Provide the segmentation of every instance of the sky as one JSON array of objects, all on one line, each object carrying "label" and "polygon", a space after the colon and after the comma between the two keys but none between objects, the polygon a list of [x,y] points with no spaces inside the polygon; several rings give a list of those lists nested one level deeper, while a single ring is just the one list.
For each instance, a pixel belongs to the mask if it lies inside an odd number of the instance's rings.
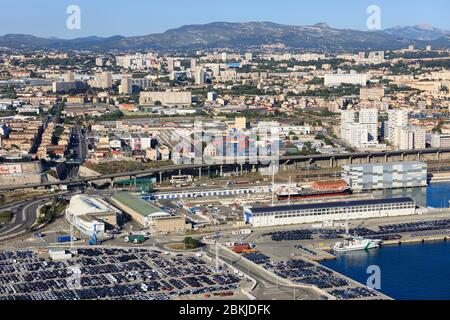
[{"label": "sky", "polygon": [[[12,33],[29,34],[44,37],[75,38],[89,36],[109,36],[116,35],[131,36],[158,33],[187,24],[202,24],[217,21],[237,22],[266,21],[294,25],[312,25],[320,22],[324,22],[335,28],[367,29],[367,8],[371,5],[378,5],[381,10],[381,25],[383,29],[399,25],[404,26],[420,24],[428,24],[440,28],[450,30],[450,1],[446,0],[290,0],[91,0],[0,0],[0,35]],[[69,16],[66,11],[70,5],[77,5],[81,12],[80,29],[69,30],[65,24]]]}]

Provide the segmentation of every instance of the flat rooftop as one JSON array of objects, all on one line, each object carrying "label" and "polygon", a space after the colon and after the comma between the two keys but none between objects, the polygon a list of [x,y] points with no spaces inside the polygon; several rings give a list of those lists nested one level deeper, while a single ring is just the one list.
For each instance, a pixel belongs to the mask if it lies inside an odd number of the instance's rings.
[{"label": "flat rooftop", "polygon": [[427,167],[427,163],[426,162],[412,161],[406,161],[402,162],[398,162],[380,163],[373,163],[357,164],[353,164],[343,165],[343,168],[361,168],[361,167],[365,168],[369,168],[383,166],[387,166],[389,167],[401,165],[404,166],[409,166],[418,165],[422,166]]},{"label": "flat rooftop", "polygon": [[402,198],[382,199],[348,201],[326,203],[322,203],[306,204],[285,206],[265,207],[258,207],[250,209],[252,213],[268,213],[286,211],[300,211],[304,210],[325,209],[331,208],[350,207],[370,206],[377,205],[392,204],[411,203],[415,203],[414,199],[407,197]]},{"label": "flat rooftop", "polygon": [[164,214],[171,215],[158,207],[144,200],[137,196],[127,192],[120,192],[113,195],[111,199],[122,204],[123,205],[131,209],[137,213],[145,217],[155,215],[160,215]]}]

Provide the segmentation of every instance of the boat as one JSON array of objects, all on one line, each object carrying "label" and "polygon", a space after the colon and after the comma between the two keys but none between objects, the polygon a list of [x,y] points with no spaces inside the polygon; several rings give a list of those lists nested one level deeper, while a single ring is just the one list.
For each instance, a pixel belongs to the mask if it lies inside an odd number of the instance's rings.
[{"label": "boat", "polygon": [[351,239],[343,242],[337,242],[332,248],[334,252],[347,252],[367,250],[374,249],[380,247],[382,240],[374,239],[368,239],[361,237],[352,237]]},{"label": "boat", "polygon": [[296,200],[316,198],[329,197],[343,196],[351,194],[350,188],[342,190],[336,191],[316,191],[312,189],[306,189],[296,188],[286,192],[280,192],[277,196],[279,201],[288,200]]},{"label": "boat", "polygon": [[345,182],[341,181],[335,181],[331,182],[314,182],[311,188],[292,187],[288,187],[284,186],[278,192],[277,196],[279,201],[286,200],[296,200],[316,198],[331,197],[343,196],[351,194],[351,188]]}]

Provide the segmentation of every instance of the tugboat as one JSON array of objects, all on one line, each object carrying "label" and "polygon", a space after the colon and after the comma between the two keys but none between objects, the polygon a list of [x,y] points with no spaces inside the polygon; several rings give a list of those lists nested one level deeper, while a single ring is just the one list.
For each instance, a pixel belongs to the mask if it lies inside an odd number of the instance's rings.
[{"label": "tugboat", "polygon": [[334,252],[343,253],[347,252],[367,250],[374,249],[380,247],[382,240],[374,239],[368,239],[358,236],[351,236],[349,230],[349,220],[347,215],[346,228],[346,233],[344,242],[337,242],[332,248]]},{"label": "tugboat", "polygon": [[378,240],[366,239],[362,237],[352,237],[351,239],[345,242],[340,242],[336,243],[333,247],[333,251],[336,252],[342,253],[344,252],[359,251],[372,249],[380,247],[381,240]]}]

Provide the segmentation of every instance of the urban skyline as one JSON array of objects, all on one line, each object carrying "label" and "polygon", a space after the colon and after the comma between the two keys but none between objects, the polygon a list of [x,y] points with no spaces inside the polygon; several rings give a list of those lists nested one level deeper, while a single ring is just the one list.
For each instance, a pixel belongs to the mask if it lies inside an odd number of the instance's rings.
[{"label": "urban skyline", "polygon": [[[0,32],[15,34],[0,35],[0,300],[17,301],[147,301],[145,308],[161,307],[168,318],[270,317],[279,314],[275,301],[290,300],[297,302],[302,312],[306,301],[366,301],[450,299],[450,231],[450,26],[447,17],[450,5],[439,0],[417,3],[353,0],[342,3],[280,1],[255,5],[257,1],[197,2],[132,0],[111,5],[105,1],[5,1],[0,6]],[[175,307],[150,302],[167,300]],[[417,26],[388,28],[398,24]],[[437,29],[421,23],[431,22]]]},{"label": "urban skyline", "polygon": [[[102,0],[93,2],[81,0],[75,2],[66,0],[60,1],[56,4],[48,0],[31,2],[22,0],[14,1],[7,0],[2,3],[3,9],[0,13],[0,26],[1,34],[30,34],[42,37],[56,37],[68,39],[91,36],[107,37],[116,35],[129,36],[136,36],[163,32],[183,25],[204,24],[216,21],[235,22],[266,21],[290,25],[313,25],[317,23],[327,23],[333,27],[343,29],[367,30],[366,22],[368,15],[366,11],[370,5],[380,6],[382,21],[381,29],[385,29],[397,26],[430,25],[437,28],[450,30],[450,24],[447,18],[450,6],[447,1],[435,0],[424,2],[391,1],[381,0],[376,2],[351,0],[344,3],[339,3],[322,0],[305,3],[301,1],[282,0],[275,3],[265,2],[255,5],[254,1],[238,2],[234,0],[228,1],[227,4],[207,2],[203,0],[196,1],[196,5],[186,6],[179,0],[169,2],[132,0],[135,5],[131,6],[128,2],[109,5]],[[82,17],[82,27],[78,30],[69,30],[64,26],[67,18],[66,9],[71,5],[80,6]],[[10,14],[12,12],[20,12],[20,16]],[[184,10],[176,10],[182,6]]]}]

